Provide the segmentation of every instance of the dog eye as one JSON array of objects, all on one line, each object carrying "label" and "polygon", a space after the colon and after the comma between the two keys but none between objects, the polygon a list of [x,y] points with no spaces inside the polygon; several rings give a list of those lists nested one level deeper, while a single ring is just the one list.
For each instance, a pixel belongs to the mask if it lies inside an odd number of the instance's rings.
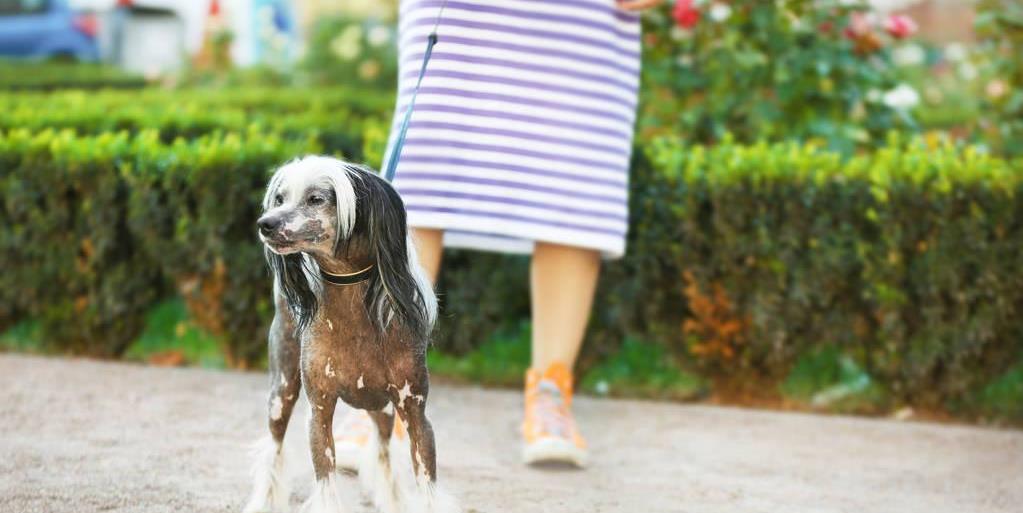
[{"label": "dog eye", "polygon": [[314,195],[307,198],[307,203],[312,206],[317,206],[323,204],[325,201],[324,196]]},{"label": "dog eye", "polygon": [[280,206],[283,202],[284,199],[282,194],[277,194],[274,198],[274,206]]}]

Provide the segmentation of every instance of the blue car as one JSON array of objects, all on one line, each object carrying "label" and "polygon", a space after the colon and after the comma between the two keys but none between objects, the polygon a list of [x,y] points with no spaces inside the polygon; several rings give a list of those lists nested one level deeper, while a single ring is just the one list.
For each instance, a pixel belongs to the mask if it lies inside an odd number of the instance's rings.
[{"label": "blue car", "polygon": [[0,57],[9,57],[43,59],[52,58],[70,59],[82,61],[95,61],[99,59],[99,51],[96,39],[98,28],[98,21],[94,15],[73,12],[65,0],[0,0]]}]

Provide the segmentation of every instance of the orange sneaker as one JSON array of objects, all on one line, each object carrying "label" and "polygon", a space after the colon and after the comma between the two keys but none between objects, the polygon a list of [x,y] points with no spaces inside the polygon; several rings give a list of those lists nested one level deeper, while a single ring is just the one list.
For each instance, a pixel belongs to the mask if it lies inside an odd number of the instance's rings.
[{"label": "orange sneaker", "polygon": [[[336,428],[334,434],[336,467],[340,469],[357,472],[361,459],[362,452],[369,445],[369,438],[376,431],[376,426],[365,410],[350,409]],[[407,436],[404,424],[396,415],[392,436],[403,441]]]},{"label": "orange sneaker", "polygon": [[560,363],[555,363],[542,373],[534,369],[529,369],[526,374],[525,397],[525,413],[523,425],[523,435],[524,439],[523,458],[525,463],[530,464],[545,462],[569,463],[581,467],[585,466],[588,455],[586,442],[578,431],[576,424],[571,412],[572,392],[572,375],[568,367]]}]

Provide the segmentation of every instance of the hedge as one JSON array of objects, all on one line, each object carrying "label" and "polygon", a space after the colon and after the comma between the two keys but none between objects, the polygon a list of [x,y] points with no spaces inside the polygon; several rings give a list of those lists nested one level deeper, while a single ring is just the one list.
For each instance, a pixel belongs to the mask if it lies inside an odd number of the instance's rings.
[{"label": "hedge", "polygon": [[639,167],[633,191],[631,255],[619,273],[622,287],[644,284],[630,300],[643,306],[629,310],[629,329],[642,329],[647,336],[694,355],[703,365],[733,374],[745,371],[774,378],[782,376],[803,351],[824,346],[837,346],[855,357],[896,399],[931,405],[963,396],[1012,364],[1023,352],[1023,201],[1023,160],[1012,164],[969,149],[940,143],[904,142],[893,137],[886,148],[844,161],[834,154],[798,144],[740,146],[728,143],[710,149],[663,142],[651,147],[652,168]]},{"label": "hedge", "polygon": [[0,129],[67,129],[86,135],[122,130],[134,132],[149,129],[157,131],[161,140],[168,143],[178,138],[191,139],[212,133],[252,131],[277,133],[289,138],[304,138],[313,134],[327,151],[350,155],[361,153],[361,139],[367,123],[379,123],[394,101],[390,95],[376,95],[342,89],[281,89],[250,88],[229,90],[188,90],[180,91],[149,89],[128,94],[117,91],[64,91],[53,93],[17,93],[0,95]]},{"label": "hedge", "polygon": [[[321,149],[312,141],[288,141],[272,134],[218,134],[165,145],[152,130],[132,136],[122,132],[79,137],[70,131],[40,131],[15,130],[0,134],[0,210],[5,221],[0,228],[0,241],[5,271],[0,277],[0,292],[3,304],[1,324],[10,324],[13,316],[40,319],[43,339],[51,348],[90,355],[117,356],[140,334],[144,314],[169,286],[202,292],[207,296],[196,299],[196,313],[209,309],[227,343],[226,355],[239,365],[256,357],[256,348],[263,346],[264,320],[270,311],[269,288],[251,223],[257,216],[260,191],[274,166],[292,156]],[[235,309],[247,310],[234,317]]]},{"label": "hedge", "polygon": [[24,61],[0,60],[0,89],[45,91],[68,88],[89,89],[109,88],[124,89],[138,89],[146,86],[146,81],[142,76],[124,71],[111,66],[92,64],[51,61]]},{"label": "hedge", "polygon": [[[727,383],[779,381],[804,351],[832,346],[853,357],[892,397],[915,404],[945,404],[971,395],[1023,354],[1023,215],[1023,162],[1010,163],[964,147],[894,139],[878,151],[847,159],[812,145],[782,144],[690,146],[666,139],[637,148],[634,165],[628,257],[605,266],[584,364],[615,349],[625,336],[661,344],[711,377]],[[0,132],[0,211],[8,221],[0,227],[0,245],[7,260],[0,288],[6,318],[39,317],[53,345],[79,353],[117,355],[137,333],[142,313],[158,295],[173,288],[183,292],[197,320],[222,336],[229,361],[239,367],[261,360],[270,312],[269,281],[252,226],[269,169],[294,155],[322,149],[315,137],[302,139],[251,130],[236,134],[216,132],[191,141],[164,142],[158,133],[81,135],[55,130]],[[526,259],[456,252],[449,254],[438,288],[445,308],[435,342],[446,350],[467,350],[528,317]]]}]

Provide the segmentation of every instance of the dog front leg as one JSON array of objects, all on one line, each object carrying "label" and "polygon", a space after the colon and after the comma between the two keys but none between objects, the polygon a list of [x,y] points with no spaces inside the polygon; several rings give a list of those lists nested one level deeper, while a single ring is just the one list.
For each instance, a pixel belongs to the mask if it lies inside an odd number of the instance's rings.
[{"label": "dog front leg", "polygon": [[254,451],[253,480],[253,491],[243,513],[281,513],[288,510],[290,495],[290,485],[284,443],[287,427],[301,388],[301,380],[299,372],[299,345],[289,313],[285,312],[275,316],[269,336],[271,386],[268,401],[268,416],[270,436],[259,441]]},{"label": "dog front leg", "polygon": [[311,411],[309,429],[310,448],[316,481],[312,494],[302,506],[302,513],[342,513],[347,510],[344,505],[340,491],[340,477],[336,473],[332,427],[337,397],[331,393],[321,393],[307,386],[307,395],[309,399]]},{"label": "dog front leg", "polygon": [[403,498],[403,505],[407,511],[419,513],[459,513],[461,509],[456,499],[437,485],[435,440],[432,426],[425,414],[425,398],[419,397],[415,400],[406,400],[398,409],[402,418],[406,420],[409,437],[411,456],[415,478],[415,491],[412,496]]}]

